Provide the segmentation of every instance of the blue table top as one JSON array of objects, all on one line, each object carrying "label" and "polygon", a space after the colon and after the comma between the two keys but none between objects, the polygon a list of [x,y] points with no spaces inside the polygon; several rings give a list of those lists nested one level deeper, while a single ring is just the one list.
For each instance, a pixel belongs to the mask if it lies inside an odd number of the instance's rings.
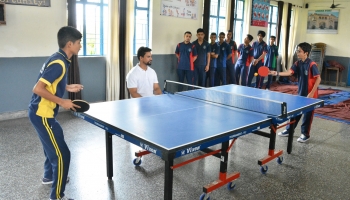
[{"label": "blue table top", "polygon": [[[90,110],[80,115],[93,119],[97,124],[101,124],[108,127],[113,127],[124,133],[130,135],[164,150],[170,150],[179,149],[220,137],[224,135],[238,133],[253,127],[265,128],[271,124],[269,117],[265,114],[240,109],[207,102],[175,94],[164,94],[164,95],[98,103],[94,103],[90,105]],[[252,95],[256,97],[287,102],[288,108],[288,113],[294,111],[319,101],[319,100],[275,92],[233,85],[215,87],[214,89],[246,95]]]}]

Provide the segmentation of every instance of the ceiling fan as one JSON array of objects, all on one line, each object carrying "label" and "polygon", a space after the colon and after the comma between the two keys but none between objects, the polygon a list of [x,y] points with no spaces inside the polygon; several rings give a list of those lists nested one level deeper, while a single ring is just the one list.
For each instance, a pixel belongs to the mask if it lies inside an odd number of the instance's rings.
[{"label": "ceiling fan", "polygon": [[343,8],[341,7],[337,7],[341,5],[342,4],[336,4],[335,6],[334,1],[334,0],[333,1],[333,3],[330,8],[334,9],[337,8]]}]

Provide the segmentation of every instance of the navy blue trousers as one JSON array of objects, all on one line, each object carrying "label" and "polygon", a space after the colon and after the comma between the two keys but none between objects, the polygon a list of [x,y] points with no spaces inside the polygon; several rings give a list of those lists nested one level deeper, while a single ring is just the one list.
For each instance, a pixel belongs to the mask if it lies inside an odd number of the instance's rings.
[{"label": "navy blue trousers", "polygon": [[[312,111],[305,113],[303,116],[301,127],[301,133],[308,137],[310,137],[311,124],[312,124],[313,119],[314,111]],[[295,125],[294,123],[294,128],[297,127],[298,123],[300,120],[302,116],[303,115],[300,115],[294,118],[291,118],[291,121],[296,120]],[[288,130],[292,127],[288,124],[286,128]]]},{"label": "navy blue trousers", "polygon": [[220,81],[222,85],[226,85],[227,84],[226,81],[226,67],[217,67],[216,69],[215,76],[215,80],[214,82],[215,86],[219,86],[220,85]]},{"label": "navy blue trousers", "polygon": [[205,67],[207,66],[203,65],[195,65],[194,82],[195,84],[196,82],[198,86],[200,86],[205,87],[206,85],[206,74]]},{"label": "navy blue trousers", "polygon": [[60,125],[55,118],[47,118],[41,117],[36,115],[35,112],[29,109],[29,118],[31,122],[36,130],[40,140],[43,146],[44,152],[46,159],[44,163],[44,178],[53,180],[50,196],[51,199],[58,199],[64,197],[65,186],[69,169],[70,161],[70,152],[68,147],[64,139],[63,131]]},{"label": "navy blue trousers", "polygon": [[238,85],[241,78],[241,85],[243,86],[247,86],[248,75],[249,71],[249,66],[247,66],[240,64],[236,64],[235,67],[235,74],[237,83]]},{"label": "navy blue trousers", "polygon": [[[255,66],[253,65],[250,66],[249,71],[247,84],[250,88],[251,86],[252,80],[254,76],[254,73],[257,73],[259,68],[264,65],[263,64],[262,61],[259,61]],[[259,88],[261,88],[263,84],[263,79],[260,78],[264,78],[259,76],[256,76],[256,81],[254,87]]]}]

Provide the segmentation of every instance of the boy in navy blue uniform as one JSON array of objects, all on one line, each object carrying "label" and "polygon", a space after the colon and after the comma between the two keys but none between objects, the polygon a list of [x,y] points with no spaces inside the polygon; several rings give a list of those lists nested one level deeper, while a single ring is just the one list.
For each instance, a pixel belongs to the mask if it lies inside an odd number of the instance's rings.
[{"label": "boy in navy blue uniform", "polygon": [[[231,56],[231,47],[224,41],[225,37],[225,33],[223,32],[222,31],[219,35],[219,40],[218,44],[220,47],[220,53],[217,59],[217,65],[215,79],[215,86],[221,85],[220,84],[220,80],[222,85],[226,85],[226,61],[229,56]],[[235,83],[235,80],[234,81]]]},{"label": "boy in navy blue uniform", "polygon": [[[258,36],[258,40],[253,43],[252,46],[252,47],[254,51],[254,62],[251,66],[249,72],[247,85],[250,87],[251,85],[251,83],[255,73],[259,71],[257,70],[262,66],[263,66],[265,56],[267,52],[267,46],[265,42],[263,39],[265,36],[266,35],[264,31],[260,30],[257,35]],[[262,77],[258,76],[256,76],[256,80],[255,87],[257,88],[261,88],[263,83],[261,80]]]},{"label": "boy in navy blue uniform", "polygon": [[[248,75],[250,63],[254,60],[253,53],[253,49],[250,45],[250,43],[253,39],[253,35],[252,37],[250,34],[246,34],[248,35],[244,38],[244,43],[238,46],[238,59],[235,66],[235,78],[237,82],[238,85],[240,81],[242,86],[246,86],[247,84]],[[240,80],[241,77],[241,82]]]},{"label": "boy in navy blue uniform", "polygon": [[200,29],[197,29],[197,40],[192,43],[196,46],[197,54],[197,58],[194,63],[195,73],[195,84],[198,80],[198,86],[200,86],[205,87],[206,83],[205,85],[206,72],[209,71],[210,61],[210,52],[211,52],[209,43],[208,42],[204,40],[204,35],[205,37],[204,31],[202,28],[198,28]]},{"label": "boy in navy blue uniform", "polygon": [[233,84],[239,84],[235,82],[237,81],[238,82],[235,78],[235,59],[237,52],[237,45],[235,41],[233,40],[232,39],[233,34],[232,30],[228,30],[225,42],[230,46],[231,50],[231,56],[229,56],[227,57],[226,66],[228,74],[228,75],[230,82],[228,83]]},{"label": "boy in navy blue uniform", "polygon": [[[321,81],[320,73],[319,72],[316,63],[309,58],[308,59],[311,49],[311,45],[305,42],[299,44],[296,53],[299,60],[295,62],[291,68],[287,72],[270,71],[270,74],[276,76],[285,76],[296,75],[298,79],[298,94],[305,97],[312,98],[318,98],[318,87]],[[304,143],[309,140],[310,136],[310,132],[313,116],[314,110],[309,112],[305,113],[302,121],[301,128],[301,136],[296,140],[299,142]],[[288,125],[287,129],[277,134],[280,136],[289,136],[289,129],[292,127]],[[294,127],[296,127],[302,115],[300,115],[291,120],[296,120]]]},{"label": "boy in navy blue uniform", "polygon": [[194,61],[196,60],[197,56],[197,51],[194,45],[190,42],[192,34],[188,31],[187,30],[184,34],[184,42],[179,43],[176,47],[175,53],[177,58],[178,58],[178,62],[177,71],[179,79],[180,82],[184,83],[185,76],[188,84],[194,85]]},{"label": "boy in navy blue uniform", "polygon": [[59,107],[60,106],[66,109],[73,109],[80,107],[73,104],[71,100],[62,98],[66,89],[68,92],[78,92],[82,90],[83,86],[79,84],[75,84],[67,85],[67,72],[70,65],[70,59],[73,55],[77,55],[81,47],[81,43],[82,34],[74,28],[66,26],[59,30],[57,35],[59,50],[46,60],[40,71],[37,81],[33,89],[33,94],[29,106],[29,118],[37,132],[42,143],[46,160],[44,164],[44,175],[42,181],[43,184],[52,184],[50,199],[68,200],[64,193],[70,162],[70,151],[64,139],[63,131],[56,119]]},{"label": "boy in navy blue uniform", "polygon": [[[278,48],[275,44],[275,41],[276,37],[274,36],[270,36],[270,43],[267,47],[267,51],[268,53],[266,54],[264,66],[266,66],[270,69],[268,70],[274,70],[275,72],[276,68],[278,55]],[[272,80],[272,76],[270,75],[269,74],[268,79],[266,86],[266,89],[269,91]],[[264,81],[264,77],[261,77],[262,84]]]},{"label": "boy in navy blue uniform", "polygon": [[211,49],[210,58],[211,56],[210,65],[209,73],[210,81],[210,87],[211,87],[215,86],[214,82],[215,78],[215,76],[217,65],[217,59],[220,53],[220,47],[216,41],[217,36],[216,33],[212,32],[210,36],[211,44],[210,42]]}]

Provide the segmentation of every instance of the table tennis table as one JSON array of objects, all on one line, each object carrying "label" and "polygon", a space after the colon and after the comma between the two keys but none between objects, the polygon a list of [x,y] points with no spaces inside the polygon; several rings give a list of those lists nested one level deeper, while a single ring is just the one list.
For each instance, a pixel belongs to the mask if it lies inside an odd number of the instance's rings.
[{"label": "table tennis table", "polygon": [[[209,193],[220,187],[227,185],[229,189],[234,187],[233,181],[240,177],[240,172],[227,173],[228,153],[237,138],[246,134],[253,133],[270,138],[267,156],[257,161],[263,173],[267,171],[267,163],[275,159],[281,163],[283,150],[275,151],[276,130],[284,125],[278,126],[296,116],[323,106],[322,100],[281,93],[236,85],[227,85],[209,88],[198,88],[186,91],[155,96],[97,103],[91,103],[89,111],[82,113],[72,112],[78,117],[105,130],[107,175],[108,179],[113,178],[112,136],[114,135],[140,147],[145,151],[136,152],[135,166],[141,164],[140,158],[148,153],[152,153],[160,157],[165,162],[164,175],[164,199],[169,200],[173,199],[173,170],[184,165],[208,156],[217,156],[220,161],[219,179],[203,187],[203,193],[199,199],[209,198]],[[199,156],[174,165],[174,159],[199,151],[206,152]],[[291,153],[292,149],[293,133],[291,131],[288,141],[287,153]],[[208,148],[221,143],[221,149],[215,150]],[[260,130],[270,126],[270,134]],[[236,104],[244,105],[236,108]]]}]

